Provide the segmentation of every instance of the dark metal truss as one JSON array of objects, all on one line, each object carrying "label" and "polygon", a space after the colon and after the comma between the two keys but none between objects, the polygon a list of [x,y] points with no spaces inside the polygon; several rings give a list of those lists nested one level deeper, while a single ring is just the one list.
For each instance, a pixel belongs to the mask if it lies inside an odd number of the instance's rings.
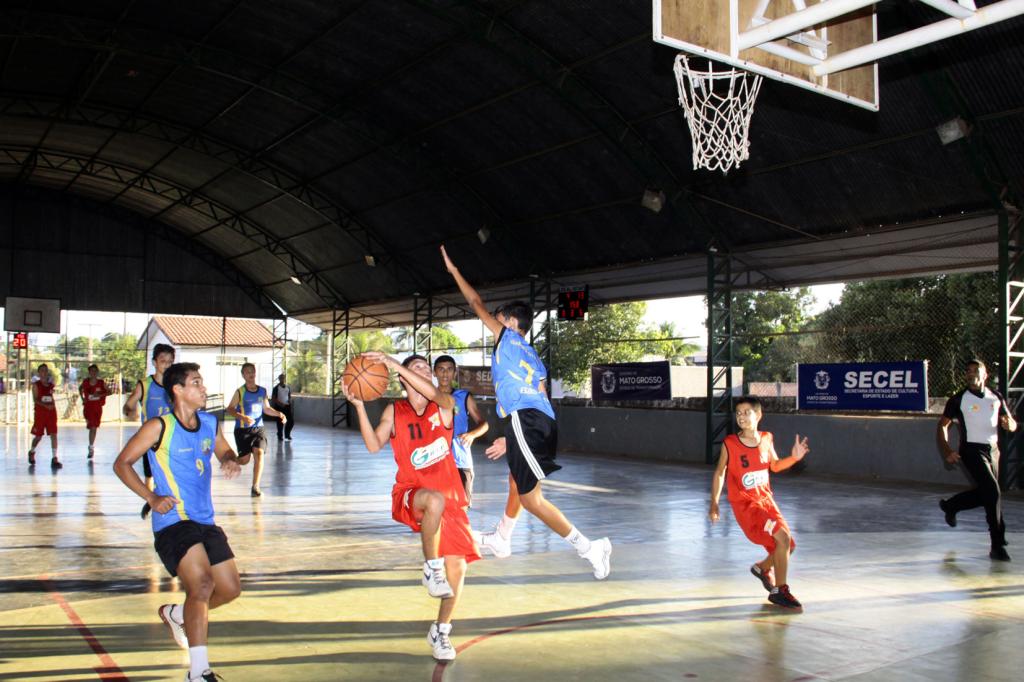
[{"label": "dark metal truss", "polygon": [[[82,173],[111,183],[116,186],[130,186],[135,190],[145,192],[166,201],[178,201],[185,207],[236,232],[246,238],[260,245],[304,281],[326,306],[348,303],[300,257],[279,239],[251,220],[247,219],[231,208],[157,175],[124,165],[107,162],[90,161],[88,157],[60,151],[9,145],[0,148],[0,165],[31,166],[49,171],[69,174]],[[206,229],[195,234],[179,233],[193,240],[198,238]]]}]

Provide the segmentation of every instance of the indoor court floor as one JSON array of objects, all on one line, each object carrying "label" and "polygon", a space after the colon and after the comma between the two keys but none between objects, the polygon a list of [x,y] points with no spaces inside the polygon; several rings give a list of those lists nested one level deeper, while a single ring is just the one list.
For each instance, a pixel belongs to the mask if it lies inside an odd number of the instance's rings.
[{"label": "indoor court floor", "polygon": [[[419,583],[419,538],[390,520],[390,492],[395,466],[389,449],[371,456],[356,432],[297,425],[291,444],[271,439],[261,499],[249,498],[251,464],[237,480],[214,479],[216,512],[237,556],[244,591],[239,599],[211,614],[210,655],[215,670],[226,680],[548,681],[661,680],[1011,680],[1024,668],[1024,499],[1010,496],[1005,511],[1013,564],[991,563],[982,510],[964,513],[957,529],[947,528],[936,503],[950,488],[854,482],[813,476],[813,459],[827,456],[828,443],[813,443],[807,473],[773,477],[776,496],[797,540],[790,583],[805,612],[783,612],[768,603],[762,586],[747,571],[762,552],[745,539],[727,511],[714,527],[705,519],[711,468],[567,455],[546,492],[589,537],[611,536],[614,548],[611,577],[599,583],[564,541],[527,516],[516,527],[511,559],[487,558],[472,565],[452,636],[459,658],[448,666],[435,665],[424,636],[438,606]],[[110,464],[135,427],[102,426],[94,466],[85,462],[86,431],[80,426],[61,426],[62,471],[50,472],[48,441],[41,443],[35,472],[27,469],[27,428],[0,427],[0,680],[182,680],[188,655],[176,647],[155,613],[159,605],[182,599],[153,552],[150,524],[139,519],[140,502],[114,476]],[[507,467],[484,458],[478,446],[473,524],[486,531],[499,517],[504,506]]]}]

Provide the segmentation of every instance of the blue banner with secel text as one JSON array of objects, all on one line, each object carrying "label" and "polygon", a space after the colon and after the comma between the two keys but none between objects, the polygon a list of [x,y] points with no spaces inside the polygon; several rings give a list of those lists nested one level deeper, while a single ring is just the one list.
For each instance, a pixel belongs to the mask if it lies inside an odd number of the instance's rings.
[{"label": "blue banner with secel text", "polygon": [[799,364],[797,409],[926,411],[928,407],[927,366],[926,361],[903,361],[899,362],[804,364]]}]

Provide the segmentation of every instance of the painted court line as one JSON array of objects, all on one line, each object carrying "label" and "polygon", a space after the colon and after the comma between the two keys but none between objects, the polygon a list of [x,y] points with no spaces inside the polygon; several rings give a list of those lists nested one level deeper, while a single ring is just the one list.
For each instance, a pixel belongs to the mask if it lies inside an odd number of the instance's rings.
[{"label": "painted court line", "polygon": [[73,608],[55,587],[46,573],[38,577],[50,596],[64,612],[72,626],[74,627],[100,660],[101,666],[93,668],[101,680],[120,681],[127,682],[127,678],[113,659]]}]

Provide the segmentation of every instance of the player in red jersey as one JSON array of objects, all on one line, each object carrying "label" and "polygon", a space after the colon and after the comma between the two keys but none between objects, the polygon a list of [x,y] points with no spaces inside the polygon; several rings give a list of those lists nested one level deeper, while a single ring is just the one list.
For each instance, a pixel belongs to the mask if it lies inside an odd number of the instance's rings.
[{"label": "player in red jersey", "polygon": [[98,427],[101,421],[103,407],[105,403],[106,396],[110,394],[105,381],[98,377],[98,367],[95,363],[88,366],[88,378],[83,381],[78,389],[82,400],[83,412],[89,434],[88,459],[92,461],[94,454],[94,444]]},{"label": "player in red jersey", "polygon": [[737,523],[751,542],[764,546],[769,554],[765,559],[751,566],[751,571],[769,593],[769,601],[782,607],[800,609],[802,604],[791,594],[788,584],[788,564],[790,555],[795,546],[789,527],[775,502],[769,481],[769,471],[777,473],[788,469],[803,459],[809,450],[807,437],[801,440],[797,433],[789,458],[780,459],[774,449],[772,433],[757,430],[763,412],[760,402],[756,397],[743,397],[735,402],[735,413],[740,433],[726,436],[712,481],[709,517],[713,523],[719,520],[719,500],[723,484],[728,473],[728,497]]},{"label": "player in red jersey", "polygon": [[54,388],[54,381],[46,364],[41,364],[37,370],[37,378],[32,381],[32,392],[34,403],[34,421],[30,432],[34,435],[28,455],[30,467],[35,464],[35,449],[45,433],[50,435],[52,453],[51,466],[54,470],[62,468],[62,464],[59,460],[57,454],[58,443],[57,436],[57,412],[53,394]]},{"label": "player in red jersey", "polygon": [[414,354],[400,364],[385,353],[371,352],[362,355],[373,362],[382,363],[396,370],[408,396],[385,407],[376,429],[371,425],[364,404],[346,390],[346,396],[357,412],[361,434],[370,452],[379,452],[389,441],[398,469],[392,492],[392,518],[420,533],[424,558],[423,581],[430,595],[441,599],[437,620],[431,625],[427,635],[435,659],[445,661],[455,659],[455,650],[450,641],[452,614],[463,588],[467,563],[480,559],[466,512],[467,500],[460,476],[451,452],[454,401],[451,395],[443,392],[433,385],[431,367],[426,358]]}]

